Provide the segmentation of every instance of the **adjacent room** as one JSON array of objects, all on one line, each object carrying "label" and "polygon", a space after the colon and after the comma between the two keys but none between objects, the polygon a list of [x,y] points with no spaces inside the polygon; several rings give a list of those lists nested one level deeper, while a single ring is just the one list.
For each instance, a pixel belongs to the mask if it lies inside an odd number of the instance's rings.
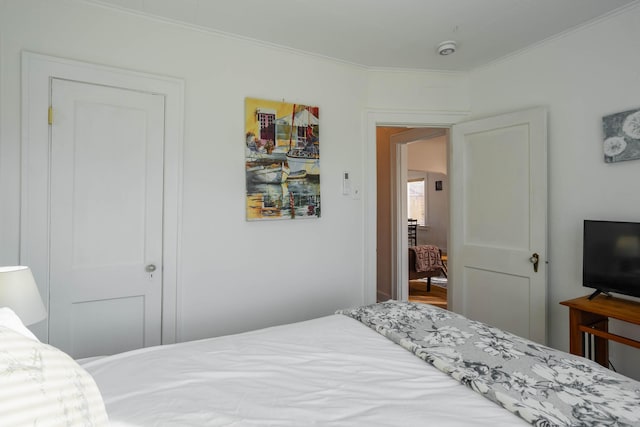
[{"label": "adjacent room", "polygon": [[[395,227],[407,229],[408,255],[398,265],[408,265],[408,297],[410,301],[426,302],[447,308],[447,278],[449,205],[448,162],[448,130],[443,128],[378,127],[376,131],[377,159],[377,295],[378,301],[386,300],[405,291],[394,287],[392,283],[405,284],[405,278],[393,277],[391,271],[402,272],[394,266],[395,256],[407,252],[392,245],[391,230]],[[435,246],[439,254],[440,265],[422,272],[415,271],[416,258],[413,246]],[[394,158],[395,164],[391,165],[390,147],[402,148]],[[399,186],[389,187],[393,175]],[[395,224],[390,224],[393,216]]]},{"label": "adjacent room", "polygon": [[640,175],[640,0],[423,0],[275,1],[239,0],[0,0],[0,379],[0,425],[160,425],[474,426],[640,424],[640,201],[636,183]]}]

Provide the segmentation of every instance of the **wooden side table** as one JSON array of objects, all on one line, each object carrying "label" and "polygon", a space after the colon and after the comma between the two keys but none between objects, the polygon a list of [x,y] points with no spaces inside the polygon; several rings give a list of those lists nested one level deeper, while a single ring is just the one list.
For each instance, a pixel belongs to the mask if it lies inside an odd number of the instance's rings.
[{"label": "wooden side table", "polygon": [[640,302],[602,295],[598,295],[590,301],[587,296],[560,302],[560,304],[570,307],[570,352],[576,355],[585,356],[585,333],[594,335],[594,360],[605,367],[609,367],[608,356],[608,340],[614,341],[640,349],[640,342],[626,337],[610,333],[608,329],[609,318],[640,325]]}]

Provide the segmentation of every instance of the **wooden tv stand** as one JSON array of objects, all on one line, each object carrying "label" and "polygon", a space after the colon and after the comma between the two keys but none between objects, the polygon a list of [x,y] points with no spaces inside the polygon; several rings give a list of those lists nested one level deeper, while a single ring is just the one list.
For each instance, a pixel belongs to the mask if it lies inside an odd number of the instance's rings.
[{"label": "wooden tv stand", "polygon": [[594,335],[594,360],[605,367],[609,367],[608,346],[608,340],[614,341],[640,349],[640,341],[635,340],[607,332],[609,318],[640,325],[640,302],[602,295],[598,295],[591,299],[587,296],[560,302],[560,304],[570,307],[570,352],[576,355],[585,356],[585,333]]}]

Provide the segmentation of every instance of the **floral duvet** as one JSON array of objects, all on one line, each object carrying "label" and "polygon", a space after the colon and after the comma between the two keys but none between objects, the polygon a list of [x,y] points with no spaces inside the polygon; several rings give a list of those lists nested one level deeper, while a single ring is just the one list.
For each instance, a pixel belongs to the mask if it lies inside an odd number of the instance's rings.
[{"label": "floral duvet", "polygon": [[640,426],[640,383],[611,371],[586,359],[546,347],[504,331],[433,306],[395,301],[385,302],[337,312],[360,321],[477,392],[534,425],[540,426]]}]

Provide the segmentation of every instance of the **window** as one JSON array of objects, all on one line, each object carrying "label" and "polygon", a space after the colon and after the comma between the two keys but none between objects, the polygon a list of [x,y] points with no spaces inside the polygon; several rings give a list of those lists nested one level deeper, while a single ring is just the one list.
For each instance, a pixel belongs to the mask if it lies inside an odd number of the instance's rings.
[{"label": "window", "polygon": [[408,217],[413,218],[418,220],[418,225],[422,226],[426,225],[426,208],[425,185],[426,180],[423,178],[418,179],[411,179],[407,184]]},{"label": "window", "polygon": [[268,110],[258,109],[256,113],[260,128],[259,133],[257,136],[260,139],[275,141],[275,114],[272,110]]}]

